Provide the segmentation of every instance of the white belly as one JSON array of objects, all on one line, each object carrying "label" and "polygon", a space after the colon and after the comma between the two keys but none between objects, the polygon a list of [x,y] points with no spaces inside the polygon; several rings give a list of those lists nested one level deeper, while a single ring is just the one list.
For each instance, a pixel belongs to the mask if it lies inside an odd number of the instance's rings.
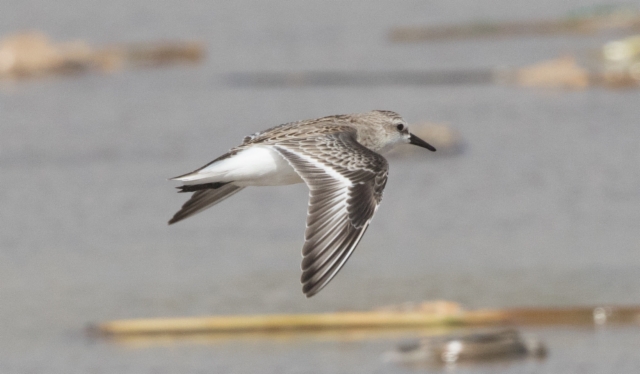
[{"label": "white belly", "polygon": [[304,182],[286,160],[276,151],[269,146],[252,146],[229,158],[217,162],[185,178],[178,179],[187,184],[195,184],[217,182],[233,182],[233,184],[240,186],[270,186],[294,184]]},{"label": "white belly", "polygon": [[302,183],[303,181],[290,164],[276,151],[269,146],[254,146],[245,150],[233,157],[234,161],[239,156],[238,161],[243,164],[228,174],[227,177],[237,185],[242,186],[272,186]]}]

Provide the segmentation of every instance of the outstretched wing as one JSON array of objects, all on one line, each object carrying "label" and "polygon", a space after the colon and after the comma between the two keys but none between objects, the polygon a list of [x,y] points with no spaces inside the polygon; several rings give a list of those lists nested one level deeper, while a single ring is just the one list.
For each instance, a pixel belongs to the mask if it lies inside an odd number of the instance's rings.
[{"label": "outstretched wing", "polygon": [[[168,223],[171,225],[198,213],[220,202],[245,188],[231,184],[224,184],[216,188],[209,188],[195,191],[191,197],[172,218]],[[184,193],[188,191],[180,191]]]},{"label": "outstretched wing", "polygon": [[302,140],[279,142],[273,146],[292,166],[309,187],[310,193],[305,239],[303,248],[302,275],[303,291],[307,297],[311,297],[321,290],[338,272],[347,260],[363,236],[381,200],[388,173],[388,163],[382,156],[366,148],[356,141],[354,132],[341,132],[332,134],[310,137]]}]

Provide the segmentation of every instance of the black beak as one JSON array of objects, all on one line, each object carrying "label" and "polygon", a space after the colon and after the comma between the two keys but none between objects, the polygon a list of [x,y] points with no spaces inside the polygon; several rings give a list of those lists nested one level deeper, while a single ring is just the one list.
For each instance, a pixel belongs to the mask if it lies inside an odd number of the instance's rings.
[{"label": "black beak", "polygon": [[410,139],[410,144],[416,145],[427,149],[434,152],[437,150],[434,147],[423,140],[412,134],[410,134],[409,141]]}]

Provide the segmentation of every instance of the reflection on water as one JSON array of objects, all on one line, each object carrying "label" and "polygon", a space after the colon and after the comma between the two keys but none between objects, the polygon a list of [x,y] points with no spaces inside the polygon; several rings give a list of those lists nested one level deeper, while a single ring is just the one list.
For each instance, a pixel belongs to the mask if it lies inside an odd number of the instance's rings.
[{"label": "reflection on water", "polygon": [[502,361],[523,359],[528,357],[540,359],[546,357],[546,349],[543,343],[533,337],[523,336],[514,328],[482,329],[436,337],[432,337],[400,345],[395,351],[385,353],[385,359],[391,362],[395,362],[413,366],[431,366],[452,365],[458,363],[478,363],[490,361]]}]

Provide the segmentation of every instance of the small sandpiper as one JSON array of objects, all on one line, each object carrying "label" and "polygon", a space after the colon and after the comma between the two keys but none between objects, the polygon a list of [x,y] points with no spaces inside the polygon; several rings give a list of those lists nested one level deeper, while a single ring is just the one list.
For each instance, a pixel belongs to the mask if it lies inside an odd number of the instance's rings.
[{"label": "small sandpiper", "polygon": [[270,186],[306,183],[310,190],[310,196],[304,242],[301,279],[304,294],[309,298],[324,288],[343,266],[363,236],[381,200],[388,174],[388,162],[381,154],[399,143],[409,143],[435,151],[434,147],[409,132],[407,124],[399,114],[391,111],[375,110],[367,113],[332,116],[283,124],[245,137],[243,143],[199,169],[171,179],[183,182],[179,192],[195,192],[168,223],[173,224],[217,204],[248,186]]}]

